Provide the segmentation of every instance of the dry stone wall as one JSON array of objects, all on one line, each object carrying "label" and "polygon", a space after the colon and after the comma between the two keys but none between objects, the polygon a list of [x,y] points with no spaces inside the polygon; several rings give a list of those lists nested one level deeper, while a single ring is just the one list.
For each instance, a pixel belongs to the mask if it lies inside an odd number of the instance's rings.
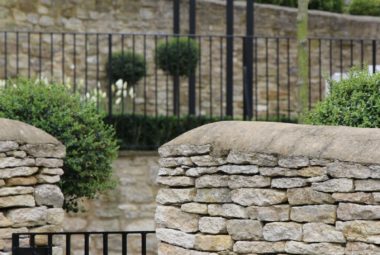
[{"label": "dry stone wall", "polygon": [[361,255],[380,254],[380,153],[378,149],[380,145],[380,130],[342,127],[322,127],[300,125],[253,122],[220,122],[200,127],[191,131],[166,144],[159,149],[161,167],[157,180],[162,186],[157,195],[158,206],[156,212],[157,236],[159,240],[158,253],[162,255],[271,254],[304,254],[333,255],[344,254]]},{"label": "dry stone wall", "polygon": [[[0,252],[10,252],[11,248],[11,233],[41,232],[53,232],[61,230],[64,214],[62,207],[64,199],[63,195],[60,189],[56,184],[63,173],[62,167],[65,154],[65,147],[57,140],[41,130],[18,121],[9,120],[0,118]],[[35,240],[37,245],[46,245],[47,239],[42,236],[37,235]],[[21,244],[26,244],[27,238],[21,240]]]}]

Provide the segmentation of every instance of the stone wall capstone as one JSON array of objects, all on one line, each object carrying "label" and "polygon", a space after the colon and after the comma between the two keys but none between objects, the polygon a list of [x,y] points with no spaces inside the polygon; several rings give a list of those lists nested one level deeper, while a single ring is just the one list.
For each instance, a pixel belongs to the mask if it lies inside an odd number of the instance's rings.
[{"label": "stone wall capstone", "polygon": [[232,121],[209,124],[190,131],[164,145],[159,149],[161,166],[157,180],[161,185],[157,198],[158,204],[155,217],[157,227],[158,255],[200,255],[277,254],[362,255],[380,254],[380,150],[380,130],[345,127],[335,127],[256,122],[244,122]]},{"label": "stone wall capstone", "polygon": [[[18,121],[0,118],[0,252],[3,254],[10,254],[12,242],[11,239],[12,233],[41,232],[53,232],[61,230],[64,216],[64,211],[62,208],[64,197],[60,189],[56,184],[59,180],[63,172],[62,168],[65,155],[65,148],[59,141],[43,131],[27,124]],[[47,240],[46,236],[36,236],[35,243],[38,245],[47,245]],[[24,246],[28,242],[27,238],[22,238],[20,244]]]}]

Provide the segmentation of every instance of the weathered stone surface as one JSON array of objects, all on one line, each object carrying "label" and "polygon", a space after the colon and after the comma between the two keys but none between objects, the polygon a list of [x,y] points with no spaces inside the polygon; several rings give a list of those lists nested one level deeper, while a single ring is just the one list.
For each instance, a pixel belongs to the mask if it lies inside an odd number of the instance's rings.
[{"label": "weathered stone surface", "polygon": [[209,203],[227,203],[232,202],[231,197],[230,190],[226,188],[211,188],[207,189],[197,189],[196,191],[196,195],[194,201],[198,202]]},{"label": "weathered stone surface", "polygon": [[204,155],[202,156],[192,156],[191,159],[194,163],[196,165],[201,167],[208,166],[206,167],[213,166],[218,166],[226,164],[226,160],[222,158],[218,158],[208,155]]},{"label": "weathered stone surface", "polygon": [[305,177],[314,177],[326,175],[327,171],[325,167],[311,166],[297,170],[299,171],[297,171],[298,176]]},{"label": "weathered stone surface", "polygon": [[321,182],[329,180],[329,177],[326,175],[321,175],[323,176],[319,176],[311,177],[307,178],[307,182],[312,183],[317,182]]},{"label": "weathered stone surface", "polygon": [[373,204],[375,200],[374,201],[374,196],[370,193],[360,192],[356,192],[354,193],[333,193],[332,196],[336,201],[341,202],[351,202],[363,204]]},{"label": "weathered stone surface", "polygon": [[41,205],[52,206],[56,208],[61,208],[63,204],[64,198],[64,197],[61,191],[58,186],[47,184],[42,184],[44,185],[39,185],[35,187],[34,197],[35,197],[37,205]]},{"label": "weathered stone surface", "polygon": [[64,173],[63,169],[59,168],[42,168],[41,172],[40,173],[44,175],[58,175],[60,176],[64,174]]},{"label": "weathered stone surface", "polygon": [[32,175],[38,171],[38,168],[36,167],[18,167],[14,168],[9,168],[1,169],[0,172],[0,178],[2,179],[6,179],[14,177],[24,176],[28,176]]},{"label": "weathered stone surface", "polygon": [[380,254],[380,247],[372,244],[362,243],[364,242],[348,242],[346,246],[345,253],[345,254],[350,255],[376,255]]},{"label": "weathered stone surface", "polygon": [[199,220],[199,228],[200,232],[204,233],[213,234],[222,234],[227,232],[226,225],[226,219],[225,219],[222,217],[201,217]]},{"label": "weathered stone surface", "polygon": [[185,175],[193,177],[197,177],[206,174],[212,174],[217,172],[218,170],[218,168],[216,167],[195,167],[193,168],[188,168],[190,169],[186,170]]},{"label": "weathered stone surface", "polygon": [[250,254],[259,253],[277,254],[283,252],[285,252],[285,242],[275,242],[255,241],[236,241],[234,245],[233,250],[234,252],[246,254],[246,253]]},{"label": "weathered stone surface", "polygon": [[314,159],[310,159],[310,165],[313,166],[325,166],[330,163],[331,163],[331,160],[316,158],[312,158]]},{"label": "weathered stone surface", "polygon": [[28,231],[29,230],[25,227],[20,227],[22,228],[0,228],[0,239],[11,239],[12,235],[12,233],[27,233]]},{"label": "weathered stone surface", "polygon": [[302,224],[300,224],[292,222],[275,222],[271,223],[267,223],[263,228],[263,235],[265,240],[268,241],[272,241],[293,240],[302,240]]},{"label": "weathered stone surface", "polygon": [[368,167],[358,164],[351,164],[337,161],[327,165],[327,173],[331,176],[337,178],[346,178],[365,179],[371,176],[371,171]]},{"label": "weathered stone surface", "polygon": [[347,221],[352,220],[375,220],[380,219],[380,205],[361,205],[350,203],[339,203],[339,205],[337,211],[337,217],[339,220],[343,220]]},{"label": "weathered stone surface", "polygon": [[0,196],[18,195],[29,194],[33,193],[34,192],[34,188],[32,187],[24,187],[18,186],[20,187],[6,187],[0,188]]},{"label": "weathered stone surface", "polygon": [[334,205],[307,205],[309,206],[292,207],[291,210],[290,217],[292,221],[301,222],[319,222],[328,223],[332,224],[335,223],[336,217],[336,206]]},{"label": "weathered stone surface", "polygon": [[238,219],[240,220],[228,220],[227,223],[227,230],[232,239],[237,240],[261,240],[262,238],[262,225],[260,221],[252,220],[242,220]]},{"label": "weathered stone surface", "polygon": [[373,194],[373,199],[374,197],[375,202],[380,202],[380,192],[373,192],[375,193],[371,193]]},{"label": "weathered stone surface", "polygon": [[31,176],[29,177],[15,177],[8,179],[5,180],[7,186],[28,186],[37,184],[37,179],[35,176]]},{"label": "weathered stone surface", "polygon": [[36,177],[37,178],[37,182],[39,183],[43,183],[52,184],[56,183],[60,181],[60,177],[59,175],[55,175],[51,176],[53,175],[38,174]]},{"label": "weathered stone surface", "polygon": [[299,171],[298,170],[285,168],[279,167],[260,167],[259,170],[260,174],[264,176],[276,177],[277,176],[287,176],[289,177],[294,176],[298,176]]},{"label": "weathered stone surface", "polygon": [[354,188],[352,179],[340,178],[338,179],[331,179],[323,182],[317,183],[313,183],[312,186],[313,189],[318,191],[327,192],[349,192],[353,191]]},{"label": "weathered stone surface", "polygon": [[36,158],[36,162],[35,160],[36,166],[38,166],[50,168],[58,168],[63,167],[63,161],[62,159],[48,158]]},{"label": "weathered stone surface", "polygon": [[7,214],[7,217],[13,222],[13,227],[24,227],[37,226],[46,224],[47,220],[47,208],[44,206],[40,207],[32,208],[25,208],[9,210]]},{"label": "weathered stone surface", "polygon": [[19,195],[15,196],[12,196],[0,197],[0,208],[15,207],[21,206],[26,207],[31,207],[35,206],[35,201],[33,196],[31,195]]},{"label": "weathered stone surface", "polygon": [[271,183],[272,188],[279,188],[284,189],[300,187],[306,186],[308,184],[306,180],[307,179],[299,178],[275,178],[277,179],[272,179],[272,185]]},{"label": "weathered stone surface", "polygon": [[269,189],[262,189],[244,188],[233,190],[232,189],[231,194],[232,201],[238,204],[245,206],[257,205],[260,206],[266,206],[275,204],[279,204],[287,201],[286,192]]},{"label": "weathered stone surface", "polygon": [[270,186],[271,180],[269,177],[266,177],[258,175],[253,176],[249,176],[231,175],[228,184],[229,188],[233,189],[244,188],[255,188],[266,187]]},{"label": "weathered stone surface", "polygon": [[23,158],[27,157],[27,156],[26,152],[22,151],[10,151],[5,154],[8,156],[9,156],[17,158]]},{"label": "weathered stone surface", "polygon": [[195,239],[195,235],[191,234],[189,234],[176,230],[169,229],[163,228],[157,228],[156,231],[156,238],[167,243],[172,244],[186,248],[193,248],[194,246]]},{"label": "weathered stone surface", "polygon": [[309,160],[307,157],[299,156],[296,156],[292,157],[281,157],[278,162],[278,164],[280,167],[291,168],[296,168],[305,167],[309,165]]},{"label": "weathered stone surface", "polygon": [[21,149],[25,151],[30,155],[37,158],[37,157],[44,158],[64,158],[66,154],[66,150],[64,145],[60,144],[26,144],[21,147]]},{"label": "weathered stone surface", "polygon": [[0,141],[0,152],[6,152],[15,150],[19,147],[18,143],[17,143],[13,141]]},{"label": "weathered stone surface", "polygon": [[160,189],[157,194],[156,201],[161,204],[172,204],[179,203],[192,202],[195,196],[196,192],[196,190],[191,188],[186,188],[188,189]]},{"label": "weathered stone surface", "polygon": [[184,175],[185,171],[184,169],[180,167],[176,167],[175,169],[171,168],[165,168],[161,167],[158,172],[158,176],[171,176]]},{"label": "weathered stone surface", "polygon": [[331,195],[326,193],[320,192],[308,187],[309,188],[301,188],[289,189],[288,188],[287,193],[289,204],[294,205],[315,204],[331,204],[335,202],[335,201]]},{"label": "weathered stone surface", "polygon": [[380,191],[380,179],[375,179],[377,180],[355,180],[355,190],[358,191]]},{"label": "weathered stone surface", "polygon": [[234,150],[232,150],[229,154],[227,158],[228,163],[237,164],[251,164],[261,166],[273,166],[277,165],[277,157],[274,156],[269,154],[257,153],[253,153],[241,152]]},{"label": "weathered stone surface", "polygon": [[314,243],[308,244],[300,242],[292,241],[288,241],[285,246],[285,250],[287,253],[296,254],[320,255],[344,255],[344,247],[338,244],[324,243]]},{"label": "weathered stone surface", "polygon": [[[63,221],[64,221],[65,211],[61,208],[49,208],[47,211],[47,217],[46,219],[48,224],[57,225],[62,225]],[[65,223],[66,225],[66,222]]]},{"label": "weathered stone surface", "polygon": [[341,230],[348,241],[358,241],[375,244],[380,244],[380,221],[372,221],[354,220],[356,221],[338,222],[336,224],[336,229]]},{"label": "weathered stone surface", "polygon": [[160,176],[156,178],[158,184],[167,185],[165,186],[182,187],[187,187],[194,186],[194,179],[190,177],[182,176],[176,176],[164,177]]},{"label": "weathered stone surface", "polygon": [[239,205],[234,204],[230,204],[226,203],[228,204],[221,204],[223,205],[215,204],[209,204],[208,207],[208,211],[209,215],[214,216],[221,216],[229,218],[247,218],[247,214],[245,208]]},{"label": "weathered stone surface", "polygon": [[171,206],[157,206],[155,217],[155,220],[159,227],[165,227],[179,230],[185,232],[194,232],[198,231],[198,225],[199,217],[198,215],[182,212],[181,209]]},{"label": "weathered stone surface", "polygon": [[380,179],[380,165],[372,165],[370,166],[369,166],[371,173],[370,177],[376,179]]},{"label": "weathered stone surface", "polygon": [[[62,231],[62,227],[61,226],[53,225],[47,225],[38,227],[32,228],[30,228],[30,232],[40,233],[51,232],[58,232]],[[45,235],[36,235],[35,242],[37,247],[38,246],[46,246],[48,243],[48,237]],[[57,244],[56,245],[59,243],[58,239],[54,240],[53,238],[53,244]]]},{"label": "weathered stone surface", "polygon": [[214,188],[221,187],[226,187],[228,186],[229,176],[227,175],[204,175],[202,176],[197,178],[195,182],[196,189],[197,188],[211,188],[216,187]]},{"label": "weathered stone surface", "polygon": [[226,235],[201,235],[199,234],[195,236],[195,241],[194,248],[198,250],[205,251],[222,251],[231,249],[233,246],[233,242],[230,236]]},{"label": "weathered stone surface", "polygon": [[335,229],[335,227],[327,224],[321,223],[308,223],[303,225],[303,241],[306,242],[317,242],[338,243],[345,243],[346,241],[344,236],[342,232],[338,230]]},{"label": "weathered stone surface", "polygon": [[223,165],[225,166],[218,167],[218,170],[225,173],[230,174],[255,174],[259,172],[258,167],[254,165]]},{"label": "weathered stone surface", "polygon": [[158,245],[158,251],[157,255],[210,255],[210,253],[206,252],[202,252],[198,251],[185,249],[177,246],[172,245],[165,243],[160,242]]},{"label": "weathered stone surface", "polygon": [[290,206],[288,205],[276,205],[267,207],[252,206],[247,208],[247,213],[249,218],[253,219],[257,219],[261,221],[287,221],[289,220],[290,212]]},{"label": "weathered stone surface", "polygon": [[5,216],[4,213],[0,213],[0,227],[8,227],[12,225],[13,223],[10,219]]},{"label": "weathered stone surface", "polygon": [[181,210],[185,212],[199,214],[207,214],[208,212],[207,204],[203,204],[192,202],[194,203],[190,203],[182,204],[181,206]]},{"label": "weathered stone surface", "polygon": [[209,153],[211,149],[211,145],[209,144],[201,145],[181,144],[180,145],[176,145],[172,146],[168,145],[161,146],[158,150],[158,154],[159,153],[161,157],[185,156],[189,156],[205,154]]},{"label": "weathered stone surface", "polygon": [[193,164],[193,163],[189,157],[175,157],[173,158],[160,158],[159,163],[161,167],[171,168],[172,167],[190,166],[194,165]]}]

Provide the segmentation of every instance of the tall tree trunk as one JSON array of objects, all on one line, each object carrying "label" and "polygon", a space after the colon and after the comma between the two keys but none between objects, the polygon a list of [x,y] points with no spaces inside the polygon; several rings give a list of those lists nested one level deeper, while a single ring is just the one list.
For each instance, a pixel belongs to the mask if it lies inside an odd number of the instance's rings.
[{"label": "tall tree trunk", "polygon": [[308,110],[309,102],[308,98],[309,96],[309,85],[308,78],[309,72],[308,61],[308,6],[309,0],[298,0],[297,26],[297,46],[298,78],[297,83],[298,87],[297,96],[297,112],[299,120],[302,124],[302,115]]}]

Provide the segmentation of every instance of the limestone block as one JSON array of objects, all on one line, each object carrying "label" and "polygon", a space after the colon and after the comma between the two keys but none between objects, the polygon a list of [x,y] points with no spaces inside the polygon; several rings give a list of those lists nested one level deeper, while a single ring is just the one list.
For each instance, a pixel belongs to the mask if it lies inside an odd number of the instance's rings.
[{"label": "limestone block", "polygon": [[185,189],[160,189],[158,192],[156,199],[157,202],[164,205],[169,204],[182,203],[189,202],[193,202],[196,192],[196,190],[192,188],[187,188]]},{"label": "limestone block", "polygon": [[176,167],[175,169],[171,168],[167,168],[161,167],[158,171],[158,176],[171,176],[184,175],[185,171],[184,169],[180,167]]},{"label": "limestone block", "polygon": [[35,186],[35,190],[34,195],[37,205],[41,205],[52,206],[56,208],[61,208],[63,204],[64,200],[64,197],[60,189],[60,188],[55,185],[45,184],[41,185]]},{"label": "limestone block", "polygon": [[380,245],[380,221],[374,221],[354,220],[356,221],[338,222],[336,224],[336,228],[342,231],[345,237],[349,241],[356,241],[370,243]]},{"label": "limestone block", "polygon": [[63,169],[59,168],[42,168],[41,172],[40,173],[44,175],[58,175],[60,176],[64,174],[64,173]]},{"label": "limestone block", "polygon": [[369,166],[369,167],[371,171],[371,175],[370,177],[374,179],[380,179],[380,165],[373,165]]},{"label": "limestone block", "polygon": [[333,198],[330,194],[317,191],[311,188],[307,187],[308,188],[301,188],[289,189],[288,188],[287,193],[289,204],[294,205],[315,204],[331,204],[335,202]]},{"label": "limestone block", "polygon": [[193,203],[189,203],[183,204],[181,206],[181,210],[185,212],[199,214],[207,214],[208,212],[207,204],[195,203],[194,201]]},{"label": "limestone block", "polygon": [[350,255],[376,255],[380,254],[380,247],[372,244],[369,244],[361,242],[348,242],[346,246],[345,254]]},{"label": "limestone block", "polygon": [[285,242],[276,242],[256,241],[236,241],[234,245],[233,250],[234,252],[246,254],[247,252],[248,254],[261,253],[276,254],[280,253],[285,252]]},{"label": "limestone block", "polygon": [[228,163],[237,164],[249,164],[261,166],[276,166],[277,164],[277,159],[274,155],[258,153],[253,153],[241,152],[233,150],[228,154],[228,155],[227,159]]},{"label": "limestone block", "polygon": [[195,239],[194,248],[198,250],[205,251],[222,251],[231,249],[233,246],[233,242],[230,236],[228,235],[206,235],[196,234]]},{"label": "limestone block", "polygon": [[305,177],[313,177],[322,176],[326,175],[327,171],[325,167],[312,166],[308,166],[298,170],[297,171],[298,176]]},{"label": "limestone block", "polygon": [[339,202],[350,202],[364,204],[372,204],[375,202],[374,195],[371,193],[360,192],[356,192],[354,193],[333,193],[332,196],[334,199],[335,200]]},{"label": "limestone block", "polygon": [[185,249],[177,246],[172,245],[165,243],[160,242],[158,245],[158,251],[157,255],[210,255],[210,253],[206,252],[202,252],[198,251]]},{"label": "limestone block", "polygon": [[25,151],[30,155],[34,157],[49,158],[64,158],[66,154],[66,150],[64,145],[50,144],[26,144],[21,147],[21,149]]},{"label": "limestone block", "polygon": [[198,202],[209,203],[227,203],[232,202],[231,197],[230,190],[226,188],[206,188],[202,189],[197,189],[196,191],[196,195],[194,201]]},{"label": "limestone block", "polygon": [[371,174],[371,170],[367,167],[359,164],[355,164],[340,162],[336,161],[338,162],[334,162],[327,165],[327,173],[331,176],[337,178],[347,178],[364,179],[369,178]]},{"label": "limestone block", "polygon": [[258,167],[254,165],[223,165],[225,166],[218,167],[218,171],[220,171],[229,174],[255,174],[259,172]]},{"label": "limestone block", "polygon": [[308,223],[303,225],[303,241],[306,242],[317,242],[338,243],[345,243],[346,241],[344,236],[342,232],[338,230],[333,226],[327,224],[321,223]]},{"label": "limestone block", "polygon": [[35,200],[33,196],[31,195],[18,195],[14,196],[10,196],[0,197],[0,208],[15,207],[23,206],[24,207],[31,207],[35,206]]},{"label": "limestone block", "polygon": [[326,243],[312,243],[308,244],[300,242],[292,241],[288,241],[285,246],[285,250],[287,253],[296,254],[322,255],[343,255],[345,254],[344,247],[338,244]]},{"label": "limestone block", "polygon": [[211,145],[209,144],[201,145],[182,144],[180,145],[166,146],[162,146],[157,150],[161,157],[186,156],[189,156],[200,155],[209,153],[211,149]]},{"label": "limestone block", "polygon": [[[48,224],[57,225],[62,225],[63,221],[64,221],[65,211],[61,208],[51,208],[47,209],[47,222]],[[66,222],[65,223],[66,225]]]},{"label": "limestone block", "polygon": [[347,221],[352,220],[376,220],[380,219],[380,205],[362,205],[351,203],[339,203],[339,205],[337,211],[337,219]]},{"label": "limestone block", "polygon": [[274,178],[276,179],[272,179],[272,185],[271,183],[272,188],[277,188],[284,189],[301,187],[305,186],[308,184],[306,180],[307,179],[301,178]]},{"label": "limestone block", "polygon": [[237,240],[262,240],[263,233],[262,226],[261,222],[256,220],[249,220],[238,219],[234,220],[228,220],[227,223],[227,230],[232,239]]},{"label": "limestone block", "polygon": [[238,204],[245,206],[249,206],[253,205],[264,206],[279,204],[287,201],[286,192],[270,189],[264,189],[244,188],[233,190],[232,189],[231,194],[232,201]]},{"label": "limestone block", "polygon": [[172,176],[166,177],[159,176],[156,180],[158,184],[167,185],[165,186],[181,187],[185,187],[194,186],[194,179],[190,177],[182,176]]},{"label": "limestone block", "polygon": [[44,206],[40,207],[15,209],[9,210],[6,216],[13,222],[14,222],[13,227],[24,227],[37,226],[46,224],[47,220],[47,208]]},{"label": "limestone block", "polygon": [[268,177],[260,176],[262,175],[249,176],[231,175],[228,184],[229,188],[233,189],[244,188],[252,188],[269,187],[272,180]]},{"label": "limestone block", "polygon": [[195,235],[182,232],[177,230],[162,228],[157,228],[156,231],[156,235],[157,239],[167,243],[190,249],[194,247],[195,239]]},{"label": "limestone block", "polygon": [[29,232],[27,228],[26,227],[22,227],[20,228],[0,228],[0,239],[11,239],[13,233],[25,233]]},{"label": "limestone block", "polygon": [[199,220],[199,228],[200,232],[208,234],[220,234],[227,233],[226,224],[226,219],[225,219],[222,217],[201,217]]},{"label": "limestone block", "polygon": [[1,212],[0,215],[0,227],[8,227],[12,226],[13,222],[8,218],[4,215],[5,214]]},{"label": "limestone block", "polygon": [[256,219],[262,221],[266,221],[270,222],[275,221],[287,221],[289,220],[290,212],[290,206],[288,205],[276,205],[267,207],[252,206],[247,208],[247,213],[250,219]]},{"label": "limestone block", "polygon": [[380,179],[377,179],[373,180],[355,180],[355,190],[358,191],[380,191]]},{"label": "limestone block", "polygon": [[263,228],[263,235],[265,240],[268,241],[272,241],[293,240],[298,240],[298,241],[302,240],[302,224],[300,224],[292,222],[275,222],[271,223],[267,223]]},{"label": "limestone block", "polygon": [[206,174],[212,174],[217,172],[218,170],[218,168],[216,167],[195,167],[193,168],[189,168],[185,173],[186,176],[197,177]]},{"label": "limestone block", "polygon": [[202,176],[197,178],[195,182],[196,189],[197,188],[211,188],[226,187],[228,186],[229,176],[227,175],[204,175]]},{"label": "limestone block", "polygon": [[63,226],[66,232],[67,231],[83,231],[88,228],[85,227],[88,225],[87,219],[84,217],[85,218],[75,217],[71,217],[67,215],[66,214],[65,220],[64,218],[65,223]]},{"label": "limestone block", "polygon": [[335,223],[336,219],[336,208],[338,208],[334,205],[310,205],[306,206],[292,207],[291,210],[290,217],[292,221],[301,222],[320,222],[332,224]]},{"label": "limestone block", "polygon": [[120,188],[125,201],[132,203],[150,203],[154,201],[154,198],[153,187],[144,182],[138,182],[133,184],[129,184]]},{"label": "limestone block", "polygon": [[43,183],[52,184],[56,183],[60,181],[60,176],[58,175],[53,175],[53,176],[51,175],[39,174],[35,177],[37,178],[37,182],[43,184]]},{"label": "limestone block", "polygon": [[0,152],[6,152],[15,150],[19,147],[18,143],[17,143],[13,141],[0,141]]},{"label": "limestone block", "polygon": [[[46,225],[44,226],[32,228],[31,227],[30,232],[40,233],[53,232],[58,232],[62,231],[62,227],[61,226],[53,225]],[[46,235],[36,235],[35,240],[35,244],[38,246],[46,246],[48,243],[48,236]],[[53,244],[58,245],[59,245],[59,239],[53,239]]]},{"label": "limestone block", "polygon": [[58,168],[63,167],[63,161],[62,159],[48,158],[36,158],[36,166],[38,166],[50,168]]},{"label": "limestone block", "polygon": [[218,166],[226,164],[226,160],[223,158],[219,158],[208,155],[204,155],[200,156],[192,156],[191,159],[194,163],[196,165],[201,167]]},{"label": "limestone block", "polygon": [[165,227],[180,230],[184,232],[194,232],[198,231],[199,216],[194,214],[183,212],[179,208],[171,206],[157,206],[155,216],[155,220],[159,227]]},{"label": "limestone block", "polygon": [[172,158],[161,158],[159,159],[159,163],[161,167],[170,168],[172,168],[184,166],[192,166],[193,164],[193,163],[189,157],[176,157]]},{"label": "limestone block", "polygon": [[310,159],[310,165],[313,166],[325,166],[330,163],[331,163],[331,161],[326,159],[316,158],[312,158],[314,159]]},{"label": "limestone block", "polygon": [[375,193],[371,193],[373,194],[373,199],[374,197],[375,202],[380,202],[380,192],[373,192]]},{"label": "limestone block", "polygon": [[312,183],[312,188],[315,190],[325,192],[352,192],[354,188],[352,179],[340,178],[338,179],[331,179],[323,182],[317,183]]},{"label": "limestone block", "polygon": [[247,218],[247,214],[245,208],[239,205],[227,203],[225,204],[209,204],[208,207],[208,214],[212,216],[219,216],[231,218]]},{"label": "limestone block", "polygon": [[17,158],[23,158],[27,157],[27,156],[26,152],[22,151],[10,151],[5,154],[8,156],[9,156]]},{"label": "limestone block", "polygon": [[0,174],[0,178],[3,179],[8,179],[14,177],[24,176],[28,176],[32,175],[38,171],[38,168],[36,167],[17,167],[13,168],[9,168],[1,169]]},{"label": "limestone block", "polygon": [[296,176],[300,175],[298,170],[285,168],[279,167],[260,167],[259,170],[260,174],[263,176],[275,177],[280,176],[285,176],[289,177]]},{"label": "limestone block", "polygon": [[37,184],[37,178],[34,176],[30,176],[28,177],[14,177],[6,180],[5,182],[7,186],[29,186]]},{"label": "limestone block", "polygon": [[4,187],[0,188],[0,194],[1,198],[3,196],[17,195],[30,194],[34,192],[34,188],[33,187],[29,187],[18,186],[14,187]]},{"label": "limestone block", "polygon": [[299,156],[296,156],[292,157],[281,157],[278,162],[278,164],[280,167],[291,168],[298,168],[305,167],[309,165],[309,160],[307,157]]}]

